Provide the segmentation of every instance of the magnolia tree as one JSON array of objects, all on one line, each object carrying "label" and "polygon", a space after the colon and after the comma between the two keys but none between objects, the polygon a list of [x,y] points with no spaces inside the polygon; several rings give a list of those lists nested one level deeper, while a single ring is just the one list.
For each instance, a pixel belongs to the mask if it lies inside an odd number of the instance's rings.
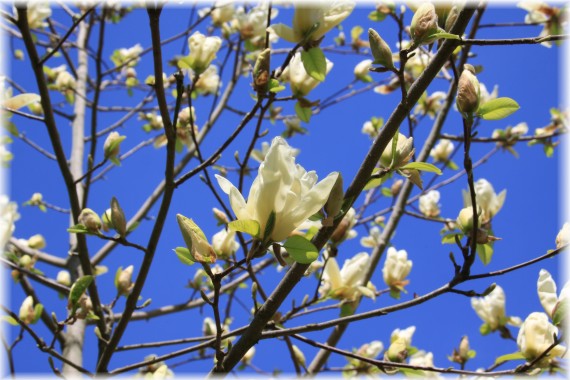
[{"label": "magnolia tree", "polygon": [[556,97],[558,47],[564,41],[564,10],[544,4],[523,2],[513,9],[487,9],[487,3],[395,4],[389,1],[361,8],[349,1],[285,4],[164,4],[19,3],[1,11],[6,53],[12,68],[1,81],[2,161],[12,172],[11,198],[0,197],[2,262],[11,298],[2,302],[4,373],[48,372],[59,376],[130,375],[163,378],[182,373],[269,375],[282,372],[313,376],[318,374],[436,376],[446,373],[476,376],[552,373],[564,371],[564,319],[569,288],[558,280],[556,256],[563,252],[570,239],[570,223],[559,227],[556,201],[558,145],[568,126],[568,116]]}]

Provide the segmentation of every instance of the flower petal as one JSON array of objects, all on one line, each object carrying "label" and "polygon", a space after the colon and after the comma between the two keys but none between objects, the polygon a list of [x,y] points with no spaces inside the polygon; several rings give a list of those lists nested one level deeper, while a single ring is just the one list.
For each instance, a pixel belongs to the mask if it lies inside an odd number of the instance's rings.
[{"label": "flower petal", "polygon": [[548,315],[552,318],[552,313],[558,300],[556,292],[557,292],[556,285],[548,271],[541,269],[539,273],[539,277],[537,283],[537,290],[539,299],[541,304]]}]

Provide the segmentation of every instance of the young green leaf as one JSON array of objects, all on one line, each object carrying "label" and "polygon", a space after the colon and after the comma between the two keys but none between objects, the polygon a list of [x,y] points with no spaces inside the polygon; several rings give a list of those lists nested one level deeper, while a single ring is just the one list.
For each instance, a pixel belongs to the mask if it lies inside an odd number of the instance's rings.
[{"label": "young green leaf", "polygon": [[309,122],[312,114],[312,111],[310,107],[303,107],[299,101],[295,105],[295,111],[300,120],[307,123]]},{"label": "young green leaf", "polygon": [[72,286],[70,291],[68,300],[69,304],[72,308],[72,315],[78,307],[78,303],[81,297],[85,292],[92,282],[94,277],[90,275],[79,277]]},{"label": "young green leaf", "polygon": [[183,264],[188,265],[192,265],[195,263],[187,247],[175,247],[174,251],[178,258]]},{"label": "young green leaf", "polygon": [[523,360],[525,359],[524,355],[520,352],[514,352],[516,353],[507,354],[500,356],[495,360],[495,364],[503,363],[504,362],[514,360]]},{"label": "young green leaf", "polygon": [[493,253],[493,249],[491,245],[489,244],[477,244],[477,252],[479,257],[483,263],[484,265],[488,265],[490,263]]},{"label": "young green leaf", "polygon": [[401,170],[406,169],[415,169],[420,171],[436,173],[437,175],[441,175],[442,174],[441,170],[432,164],[424,162],[412,162],[400,167]]},{"label": "young green leaf", "polygon": [[310,264],[318,258],[319,252],[317,248],[308,240],[301,236],[295,235],[288,238],[285,242],[283,246],[287,251],[292,258],[297,262],[301,264]]},{"label": "young green leaf", "polygon": [[326,59],[324,54],[320,48],[315,47],[305,51],[301,52],[301,59],[304,67],[306,71],[311,77],[320,82],[325,81],[326,71]]},{"label": "young green leaf", "polygon": [[231,231],[247,233],[253,237],[259,237],[260,230],[260,226],[258,222],[254,220],[236,220],[229,223],[228,222],[228,226]]},{"label": "young green leaf", "polygon": [[510,115],[516,111],[520,108],[519,104],[514,100],[505,96],[500,98],[492,99],[480,106],[476,114],[486,120],[499,120],[504,118]]}]

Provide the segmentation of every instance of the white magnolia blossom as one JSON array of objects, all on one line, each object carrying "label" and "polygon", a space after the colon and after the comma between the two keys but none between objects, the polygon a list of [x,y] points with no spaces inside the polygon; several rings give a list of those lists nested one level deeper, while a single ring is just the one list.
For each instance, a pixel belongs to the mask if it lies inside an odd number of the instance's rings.
[{"label": "white magnolia blossom", "polygon": [[57,76],[55,80],[55,85],[59,91],[64,91],[70,89],[75,89],[76,85],[76,81],[74,77],[67,71],[66,70],[58,72]]},{"label": "white magnolia blossom", "polygon": [[226,231],[226,229],[222,229],[212,237],[212,246],[215,252],[218,257],[224,257],[228,258],[233,254],[239,249],[239,243],[235,240],[236,232],[234,231]]},{"label": "white magnolia blossom", "polygon": [[419,197],[419,208],[424,216],[433,218],[440,216],[440,207],[439,203],[440,197],[440,193],[436,190],[432,190],[427,193]]},{"label": "white magnolia blossom", "polygon": [[[261,143],[261,149],[259,150],[253,150],[251,156],[253,159],[261,163],[265,158],[269,150],[270,146],[271,145],[267,142],[265,141]],[[300,149],[298,149],[292,148],[292,153],[294,157],[298,156],[299,152],[300,154]]]},{"label": "white magnolia blossom", "polygon": [[391,140],[381,155],[380,162],[384,167],[389,167],[393,164],[394,169],[404,165],[409,162],[412,156],[414,151],[413,144],[413,137],[408,138],[404,135],[398,132],[398,138],[396,146],[396,152],[392,163],[392,142]]},{"label": "white magnolia blossom", "polygon": [[483,83],[479,83],[479,104],[480,106],[491,100],[496,99],[498,96],[498,85],[495,85],[491,93],[489,93],[486,87]]},{"label": "white magnolia blossom", "polygon": [[56,282],[65,286],[70,286],[71,284],[71,278],[70,273],[66,270],[62,270],[57,273]]},{"label": "white magnolia blossom", "polygon": [[212,94],[216,94],[219,87],[221,87],[220,79],[217,66],[211,64],[200,76],[198,80],[195,84],[195,89],[201,94],[205,95]]},{"label": "white magnolia blossom", "polygon": [[[553,7],[541,1],[525,1],[518,2],[517,6],[529,12],[525,17],[525,23],[530,24],[538,23],[543,25],[543,29],[538,37],[543,37],[551,35],[557,35],[562,34],[567,20],[564,14],[564,7],[560,8]],[[553,42],[546,41],[540,44],[546,47],[551,47]]]},{"label": "white magnolia blossom", "polygon": [[366,59],[357,64],[354,69],[354,74],[358,79],[365,80],[368,76],[369,78],[369,69],[371,68],[372,64],[372,60],[370,59]]},{"label": "white magnolia blossom", "polygon": [[193,69],[196,74],[200,74],[204,72],[215,58],[217,53],[221,46],[222,40],[218,37],[214,36],[208,37],[197,31],[189,37],[188,42],[190,52],[188,58],[188,65]]},{"label": "white magnolia blossom", "polygon": [[412,338],[416,328],[415,326],[411,326],[405,329],[400,329],[398,328],[394,330],[393,331],[391,335],[391,340],[390,338],[391,343],[397,340],[398,339],[403,339],[406,345],[406,347],[411,347],[412,343]]},{"label": "white magnolia blossom", "polygon": [[19,312],[19,319],[26,324],[32,324],[36,322],[33,297],[31,296],[27,296],[21,305]]},{"label": "white magnolia blossom", "polygon": [[374,138],[377,136],[378,132],[371,121],[366,121],[363,125],[363,126],[361,130],[362,133],[367,135],[372,138]]},{"label": "white magnolia blossom", "polygon": [[[42,28],[48,27],[46,20],[48,18],[52,15],[52,11],[50,7],[49,2],[45,1],[30,1],[28,3],[27,16],[28,24],[31,29]],[[17,20],[17,13],[15,9],[15,15]]]},{"label": "white magnolia blossom", "polygon": [[337,0],[333,1],[324,1],[310,4],[300,3],[296,3],[292,28],[284,24],[279,24],[271,25],[267,30],[290,42],[295,43],[299,43],[303,41],[308,37],[308,41],[317,41],[323,37],[326,33],[339,24],[350,15],[355,6],[355,1],[349,0]]},{"label": "white magnolia blossom", "polygon": [[500,286],[496,285],[495,289],[491,293],[484,297],[479,298],[475,297],[471,298],[471,305],[477,314],[490,329],[490,331],[494,331],[502,327],[507,323],[516,326],[520,325],[521,321],[519,317],[507,317],[505,310],[505,295],[504,291]]},{"label": "white magnolia blossom", "polygon": [[414,114],[424,114],[428,116],[432,119],[434,119],[436,114],[437,114],[443,105],[443,101],[447,95],[444,91],[436,91],[427,97],[427,93],[424,93],[420,98],[417,105],[414,110]]},{"label": "white magnolia blossom", "polygon": [[[257,46],[258,45],[264,43],[265,39],[268,13],[268,9],[267,2],[256,7],[250,9],[247,13],[243,7],[238,7],[233,18],[232,23],[233,28],[236,29],[244,40],[248,40]],[[278,12],[276,8],[273,8],[270,16],[271,20],[277,16]],[[277,36],[270,35],[270,42],[276,42]]]},{"label": "white magnolia blossom", "polygon": [[381,232],[380,228],[376,226],[375,226],[370,229],[369,234],[368,236],[361,238],[360,243],[363,247],[369,248],[373,248],[377,246],[380,242]]},{"label": "white magnolia blossom", "polygon": [[395,288],[402,291],[404,287],[409,281],[405,279],[411,271],[412,265],[412,261],[407,259],[408,258],[406,250],[401,250],[397,251],[395,247],[389,247],[387,251],[387,256],[382,270],[384,282],[391,288]]},{"label": "white magnolia blossom", "polygon": [[537,289],[539,300],[545,311],[551,319],[553,317],[554,313],[561,302],[567,300],[570,295],[570,282],[567,281],[560,293],[560,296],[557,295],[557,287],[550,273],[544,269],[540,269],[539,276],[537,283]]},{"label": "white magnolia blossom", "polygon": [[558,234],[555,241],[557,249],[562,247],[570,243],[570,223],[566,222],[561,229]]},{"label": "white magnolia blossom", "polygon": [[137,44],[129,48],[122,48],[118,50],[116,59],[119,64],[117,65],[125,63],[129,67],[135,67],[140,60],[140,56],[144,50],[140,44]]},{"label": "white magnolia blossom", "polygon": [[[489,222],[500,210],[505,202],[506,194],[506,188],[497,195],[494,190],[493,186],[486,179],[480,179],[474,183],[477,206],[481,208],[482,213],[480,216],[482,224]],[[463,198],[465,207],[471,206],[470,192],[467,190],[462,190]]]},{"label": "white magnolia blossom", "polygon": [[524,135],[529,132],[527,131],[529,130],[528,126],[526,122],[523,122],[519,123],[513,127],[512,127],[510,131],[511,135],[520,136]]},{"label": "white magnolia blossom", "polygon": [[291,232],[324,206],[338,176],[338,172],[331,173],[324,179],[317,183],[318,178],[314,171],[307,172],[304,168],[296,164],[292,149],[282,137],[275,137],[272,142],[271,146],[264,160],[259,167],[258,174],[251,186],[247,201],[236,187],[226,178],[216,175],[219,184],[223,191],[229,195],[231,207],[239,220],[252,220],[258,222],[260,233],[264,233],[266,225],[272,213],[276,214],[274,226],[269,236],[260,236],[263,240],[281,241],[288,237]]},{"label": "white magnolia blossom", "polygon": [[436,162],[445,162],[450,156],[454,149],[454,144],[449,140],[444,139],[439,141],[439,143],[430,151],[430,155],[434,160]]},{"label": "white magnolia blossom", "polygon": [[[214,4],[215,7],[213,11],[211,11],[210,15],[212,22],[215,26],[219,26],[226,22],[232,21],[235,11],[234,4],[230,1],[216,1]],[[203,8],[198,13],[200,17],[204,17],[210,10],[210,8]]]},{"label": "white magnolia blossom", "polygon": [[12,236],[15,229],[15,221],[19,219],[19,215],[17,211],[17,204],[14,202],[10,202],[8,197],[4,195],[0,195],[0,250],[3,250],[6,245]]},{"label": "white magnolia blossom", "polygon": [[320,290],[321,295],[328,295],[333,298],[352,301],[363,295],[371,298],[375,298],[375,287],[369,282],[366,287],[361,285],[363,279],[365,274],[365,270],[369,265],[369,256],[366,252],[362,252],[345,261],[341,270],[335,258],[329,258],[325,267],[323,277],[323,281]]},{"label": "white magnolia blossom", "polygon": [[367,358],[374,359],[383,351],[384,347],[382,342],[377,340],[365,344],[360,347],[357,352],[357,355],[366,357]]},{"label": "white magnolia blossom", "polygon": [[[297,52],[292,58],[289,64],[283,72],[280,78],[284,81],[288,81],[294,96],[303,97],[309,94],[320,82],[309,75],[306,71],[301,58],[301,53]],[[326,58],[326,74],[328,74],[333,67],[333,63]]]},{"label": "white magnolia blossom", "polygon": [[[541,312],[533,312],[527,317],[522,325],[521,325],[517,339],[517,344],[521,353],[522,353],[527,361],[532,361],[538,357],[554,343],[554,335],[558,335],[558,329],[550,323],[546,314]],[[554,358],[563,356],[567,348],[561,345],[557,345],[550,351],[548,355],[537,363],[537,366],[542,367],[548,366]]]},{"label": "white magnolia blossom", "polygon": [[[433,356],[433,352],[427,352],[423,350],[420,350],[410,356],[409,360],[409,364],[414,366],[423,367],[434,367]],[[442,377],[436,372],[430,371],[423,371],[422,376],[428,378],[426,377],[433,378],[438,378]]]},{"label": "white magnolia blossom", "polygon": [[241,360],[241,363],[245,365],[247,365],[251,364],[252,361],[256,351],[255,346],[252,346],[246,353]]}]

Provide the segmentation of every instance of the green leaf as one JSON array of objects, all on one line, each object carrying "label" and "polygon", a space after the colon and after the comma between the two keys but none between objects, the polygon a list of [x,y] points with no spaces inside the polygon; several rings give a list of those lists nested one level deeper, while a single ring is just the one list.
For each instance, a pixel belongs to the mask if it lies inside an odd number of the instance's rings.
[{"label": "green leaf", "polygon": [[236,232],[243,232],[248,234],[254,237],[259,237],[260,230],[260,226],[258,222],[254,220],[237,220],[231,221],[228,225],[229,229]]},{"label": "green leaf", "polygon": [[285,242],[283,246],[287,251],[292,258],[297,262],[301,264],[310,264],[318,258],[319,252],[317,248],[310,241],[305,238],[301,236],[290,236]]},{"label": "green leaf", "polygon": [[431,35],[428,39],[436,38],[437,39],[447,39],[460,40],[460,37],[457,35],[449,33],[443,32],[438,32],[436,33]]},{"label": "green leaf", "polygon": [[469,359],[472,359],[476,357],[476,351],[474,350],[469,350],[467,355]]},{"label": "green leaf", "polygon": [[303,64],[306,71],[311,77],[320,82],[325,81],[326,71],[326,59],[324,54],[319,47],[315,47],[305,51],[301,52],[301,59]]},{"label": "green leaf", "polygon": [[189,250],[185,247],[175,247],[174,251],[178,258],[183,264],[188,265],[192,265],[196,262],[194,262]]},{"label": "green leaf", "polygon": [[16,126],[13,122],[10,121],[6,121],[3,123],[3,127],[12,135],[16,137],[20,136],[19,135],[19,132]]},{"label": "green leaf", "polygon": [[446,165],[449,169],[454,170],[458,170],[459,167],[458,166],[454,161],[450,160],[449,160]]},{"label": "green leaf", "polygon": [[281,92],[282,91],[286,89],[285,86],[281,85],[278,80],[274,79],[271,79],[269,82],[269,91],[275,93]]},{"label": "green leaf", "polygon": [[344,317],[353,315],[356,309],[355,305],[353,302],[349,302],[347,303],[343,303],[341,306],[341,308],[340,317]]},{"label": "green leaf", "polygon": [[375,10],[368,15],[368,18],[372,21],[380,22],[384,20],[386,18],[386,14],[383,13]]},{"label": "green leaf", "polygon": [[81,224],[77,224],[67,229],[67,232],[72,233],[87,233],[89,232],[85,226]]},{"label": "green leaf", "polygon": [[507,354],[500,356],[495,360],[495,364],[513,360],[525,360],[525,359],[524,355],[520,352],[514,352],[516,353]]},{"label": "green leaf", "polygon": [[486,120],[499,120],[504,118],[510,115],[519,109],[520,107],[516,101],[510,98],[506,97],[501,97],[489,101],[480,106],[476,114]]},{"label": "green leaf", "polygon": [[480,327],[480,331],[481,335],[487,335],[491,332],[491,328],[487,323],[483,323]]},{"label": "green leaf", "polygon": [[312,111],[310,107],[303,107],[299,101],[295,104],[295,111],[300,120],[301,120],[307,124],[310,120],[312,113]]},{"label": "green leaf", "polygon": [[409,169],[415,169],[420,171],[436,173],[437,175],[441,175],[442,174],[441,170],[432,164],[424,162],[411,162],[399,168],[400,170]]},{"label": "green leaf", "polygon": [[[378,178],[374,178],[368,181],[363,190],[369,190],[377,187],[383,184],[390,176],[386,175],[382,177]],[[377,169],[374,170],[372,174],[376,174],[381,170],[377,168]]]},{"label": "green leaf", "polygon": [[10,324],[14,326],[18,326],[20,324],[17,321],[17,320],[10,316],[3,316],[2,319],[3,320]]},{"label": "green leaf", "polygon": [[563,299],[563,300],[557,303],[555,309],[554,313],[552,317],[553,325],[558,326],[564,321],[566,314],[567,307],[567,303],[568,303],[566,299]]},{"label": "green leaf", "polygon": [[68,300],[69,303],[72,307],[72,314],[74,314],[78,306],[78,302],[89,286],[93,282],[94,277],[90,275],[86,275],[88,276],[83,276],[77,279],[71,288]]},{"label": "green leaf", "polygon": [[116,274],[114,280],[114,285],[118,290],[118,286],[120,275],[121,274],[123,270],[122,266],[121,266],[117,269]]},{"label": "green leaf", "polygon": [[34,307],[34,317],[32,323],[36,323],[40,318],[44,308],[42,304],[36,304]]},{"label": "green leaf", "polygon": [[264,241],[268,241],[268,239],[271,234],[272,233],[275,226],[276,216],[276,212],[272,211],[266,223],[265,230],[264,229],[263,239]]},{"label": "green leaf", "polygon": [[543,147],[546,157],[548,158],[552,157],[554,152],[554,146],[550,145],[544,145],[544,149]]},{"label": "green leaf", "polygon": [[479,257],[484,265],[488,265],[490,263],[493,253],[493,249],[491,245],[489,244],[477,244],[477,252]]},{"label": "green leaf", "polygon": [[401,293],[401,291],[397,289],[391,288],[389,293],[392,298],[396,299],[400,299]]},{"label": "green leaf", "polygon": [[318,211],[318,212],[309,217],[310,222],[311,221],[315,221],[322,220],[325,216],[322,211]]},{"label": "green leaf", "polygon": [[393,195],[391,189],[387,188],[388,187],[383,187],[381,190],[381,194],[386,197],[392,197]]},{"label": "green leaf", "polygon": [[452,233],[450,234],[449,234],[442,236],[441,243],[444,244],[455,244],[456,241],[455,238],[456,235],[459,235],[460,240],[462,236],[462,234]]}]

